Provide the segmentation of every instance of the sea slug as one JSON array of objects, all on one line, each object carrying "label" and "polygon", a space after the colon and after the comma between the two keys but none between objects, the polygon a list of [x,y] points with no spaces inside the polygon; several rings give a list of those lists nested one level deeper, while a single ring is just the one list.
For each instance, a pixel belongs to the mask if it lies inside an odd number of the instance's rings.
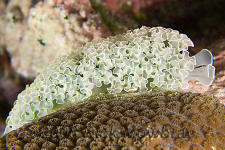
[{"label": "sea slug", "polygon": [[72,54],[68,56],[61,57],[57,59],[46,68],[43,72],[39,74],[31,85],[26,87],[24,91],[19,94],[13,108],[6,121],[7,125],[5,131],[7,133],[20,127],[25,124],[72,104],[84,101],[90,97],[102,93],[116,94],[116,93],[148,91],[149,92],[157,90],[167,91],[170,90],[181,90],[187,88],[189,80],[198,80],[205,84],[210,85],[214,79],[215,68],[212,65],[212,55],[209,50],[204,49],[198,54],[192,57],[189,56],[188,47],[193,45],[192,41],[185,35],[175,30],[158,27],[149,28],[143,26],[142,28],[102,40],[98,42],[89,42],[78,50],[79,54]]}]

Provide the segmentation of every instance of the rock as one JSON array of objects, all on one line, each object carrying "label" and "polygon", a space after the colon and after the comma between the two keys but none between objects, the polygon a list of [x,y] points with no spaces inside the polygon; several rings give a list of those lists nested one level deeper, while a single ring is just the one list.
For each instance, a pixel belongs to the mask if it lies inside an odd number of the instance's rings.
[{"label": "rock", "polygon": [[[7,21],[4,29],[4,36],[6,48],[10,53],[12,60],[12,65],[16,71],[28,78],[32,78],[36,76],[45,65],[52,61],[56,57],[68,54],[73,51],[76,51],[76,48],[87,42],[92,40],[96,41],[109,34],[108,29],[102,24],[100,18],[91,7],[88,1],[86,3],[82,4],[78,2],[74,2],[74,6],[69,7],[70,5],[66,3],[66,4],[57,3],[51,0],[40,1],[24,0],[11,0],[7,6],[6,13]],[[78,5],[81,7],[74,7]]]}]

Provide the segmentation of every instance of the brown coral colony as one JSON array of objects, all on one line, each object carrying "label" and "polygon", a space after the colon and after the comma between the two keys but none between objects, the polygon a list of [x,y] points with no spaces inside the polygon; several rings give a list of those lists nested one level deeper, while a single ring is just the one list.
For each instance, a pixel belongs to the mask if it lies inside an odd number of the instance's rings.
[{"label": "brown coral colony", "polygon": [[53,150],[54,149],[62,150],[72,149],[70,150],[87,149],[197,149],[225,149],[224,120],[224,105],[219,103],[214,99],[203,95],[190,93],[169,92],[169,93],[156,92],[151,94],[141,94],[121,95],[117,96],[109,95],[92,98],[89,101],[72,106],[41,118],[34,122],[26,125],[5,135],[4,137],[0,138],[0,149],[30,149],[34,150],[43,149]]}]

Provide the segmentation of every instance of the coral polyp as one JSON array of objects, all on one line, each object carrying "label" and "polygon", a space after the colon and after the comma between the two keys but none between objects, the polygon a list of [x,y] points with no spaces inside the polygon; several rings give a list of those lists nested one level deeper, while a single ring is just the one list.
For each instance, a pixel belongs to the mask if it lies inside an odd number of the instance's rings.
[{"label": "coral polyp", "polygon": [[164,91],[171,90],[181,90],[187,88],[189,80],[199,80],[205,84],[211,84],[214,78],[215,69],[212,65],[212,56],[209,50],[203,50],[195,56],[190,57],[188,51],[188,47],[193,45],[192,41],[184,34],[182,34],[175,30],[158,27],[149,28],[143,27],[129,32],[96,42],[92,42],[88,43],[79,49],[79,54],[73,54],[58,58],[41,73],[36,78],[34,82],[19,94],[14,106],[7,119],[5,133],[18,128],[25,124],[37,119],[48,114],[72,104],[85,101],[90,97],[101,93],[112,94],[146,91],[150,92],[156,90],[160,90]]}]

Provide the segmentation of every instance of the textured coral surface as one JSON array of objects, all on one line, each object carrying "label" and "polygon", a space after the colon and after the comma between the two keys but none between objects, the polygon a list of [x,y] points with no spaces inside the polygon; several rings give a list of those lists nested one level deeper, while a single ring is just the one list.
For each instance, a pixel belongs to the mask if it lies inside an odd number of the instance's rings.
[{"label": "textured coral surface", "polygon": [[215,99],[199,94],[171,92],[166,93],[158,92],[150,94],[144,93],[140,93],[113,95],[104,95],[92,98],[86,102],[72,106],[51,114],[11,132],[0,138],[0,149],[27,149],[37,150],[42,148],[51,150],[52,149],[63,150],[71,149],[75,150],[80,149],[103,149],[107,150],[112,149],[185,149],[214,149],[221,150],[225,149],[225,131],[224,116],[225,106],[221,104]]}]

